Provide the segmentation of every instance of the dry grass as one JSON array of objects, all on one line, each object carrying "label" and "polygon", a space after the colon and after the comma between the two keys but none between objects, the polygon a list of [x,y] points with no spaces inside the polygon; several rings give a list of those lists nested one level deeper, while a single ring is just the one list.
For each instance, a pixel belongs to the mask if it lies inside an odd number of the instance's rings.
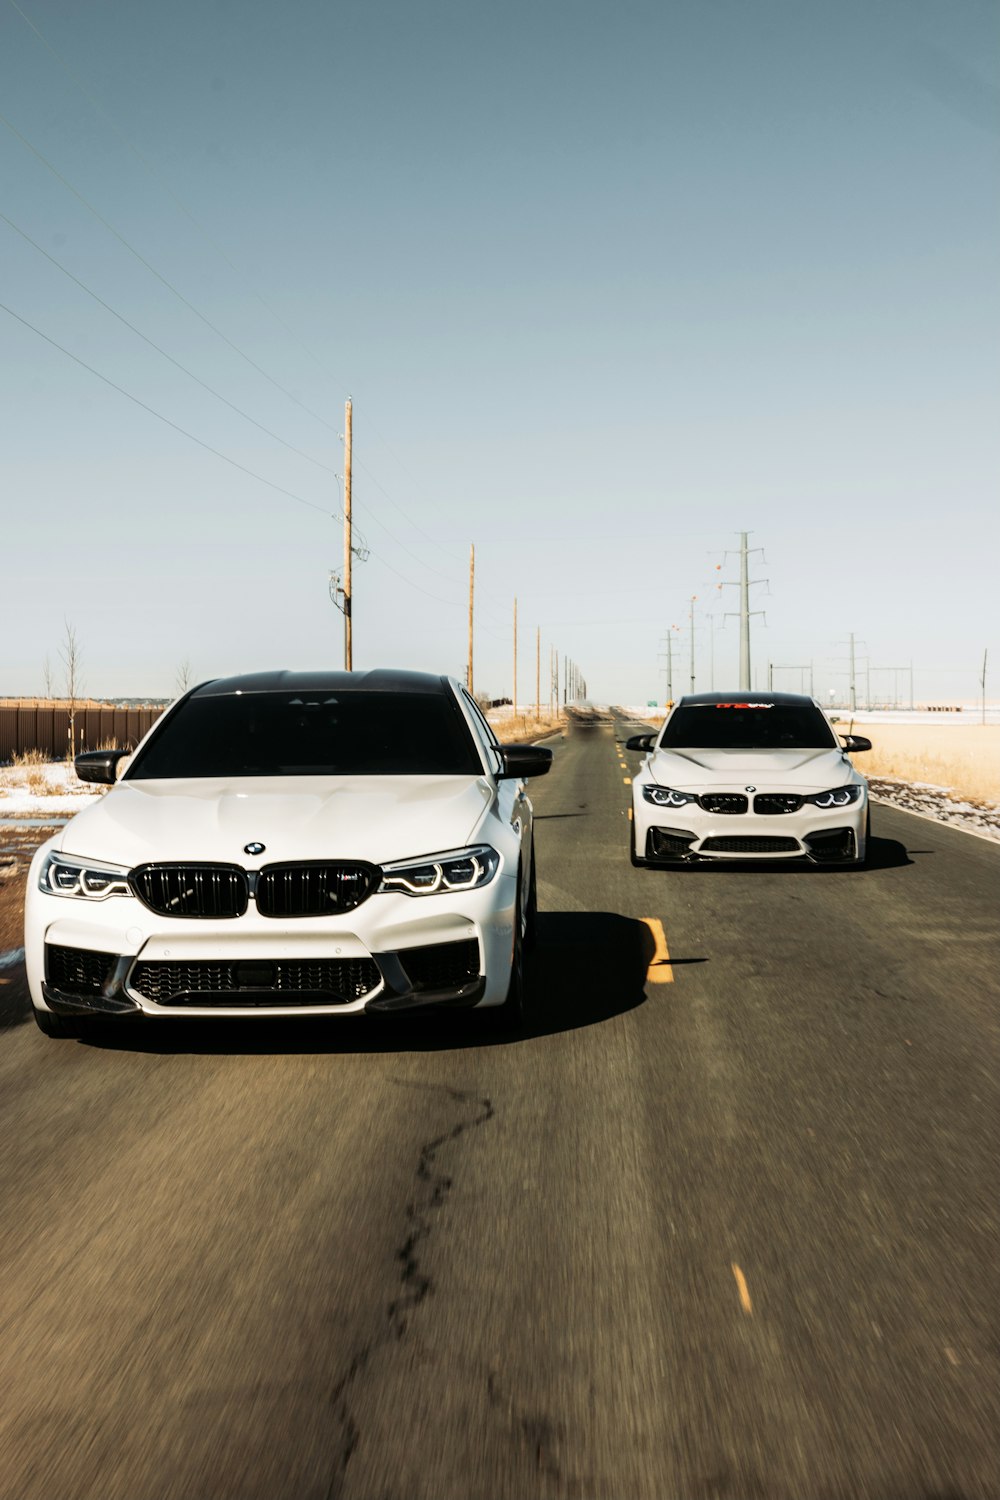
[{"label": "dry grass", "polygon": [[[855,732],[872,739],[873,751],[858,755],[857,766],[864,774],[879,777],[893,777],[912,782],[923,782],[948,789],[954,796],[976,802],[1000,804],[1000,725],[862,724],[855,725]],[[847,732],[846,721],[835,726],[839,732]]]},{"label": "dry grass", "polygon": [[508,716],[491,722],[491,726],[501,743],[516,744],[529,743],[559,731],[564,726],[562,718],[538,717],[531,715]]},{"label": "dry grass", "polygon": [[11,758],[11,766],[15,768],[38,767],[49,763],[50,757],[39,749],[31,749],[23,752],[14,754]]}]

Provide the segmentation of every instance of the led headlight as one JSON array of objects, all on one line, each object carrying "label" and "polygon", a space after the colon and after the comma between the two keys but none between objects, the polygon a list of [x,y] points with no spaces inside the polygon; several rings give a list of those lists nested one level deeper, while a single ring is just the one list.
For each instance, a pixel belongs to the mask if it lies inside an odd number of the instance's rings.
[{"label": "led headlight", "polygon": [[646,801],[658,806],[671,807],[678,807],[697,801],[696,795],[653,784],[643,784],[642,789],[643,796]]},{"label": "led headlight", "polygon": [[806,796],[803,800],[820,808],[843,807],[857,802],[862,794],[862,787],[858,785],[849,785],[842,787]]},{"label": "led headlight", "polygon": [[411,896],[452,893],[480,888],[491,881],[499,868],[500,856],[492,847],[483,845],[461,850],[452,850],[419,860],[383,865],[379,892],[397,892]]},{"label": "led headlight", "polygon": [[110,866],[56,853],[50,853],[43,863],[39,876],[39,888],[47,894],[98,900],[111,896],[132,894],[128,881],[128,871],[122,867]]}]

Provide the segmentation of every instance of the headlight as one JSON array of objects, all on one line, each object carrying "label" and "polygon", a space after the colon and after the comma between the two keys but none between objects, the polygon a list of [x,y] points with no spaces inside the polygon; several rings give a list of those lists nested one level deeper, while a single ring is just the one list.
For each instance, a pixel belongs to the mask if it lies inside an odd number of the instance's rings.
[{"label": "headlight", "polygon": [[39,876],[39,888],[47,894],[98,900],[111,896],[132,894],[128,881],[128,871],[122,867],[110,866],[51,852],[43,863]]},{"label": "headlight", "polygon": [[476,846],[468,849],[449,851],[418,860],[387,864],[382,867],[382,881],[378,889],[382,892],[397,892],[412,896],[460,892],[485,886],[493,879],[500,865],[500,856],[491,846]]},{"label": "headlight", "polygon": [[804,797],[804,802],[813,804],[820,808],[840,807],[849,805],[858,801],[862,794],[862,787],[858,785],[850,785]]},{"label": "headlight", "polygon": [[642,793],[645,800],[657,806],[679,807],[698,800],[696,795],[653,784],[643,784]]}]

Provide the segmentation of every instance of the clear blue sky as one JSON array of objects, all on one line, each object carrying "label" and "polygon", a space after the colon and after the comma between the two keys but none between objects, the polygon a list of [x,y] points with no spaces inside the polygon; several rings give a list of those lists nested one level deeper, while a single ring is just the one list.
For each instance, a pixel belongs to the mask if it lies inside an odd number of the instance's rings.
[{"label": "clear blue sky", "polygon": [[[663,694],[662,635],[696,602],[697,686],[709,686],[707,609],[736,608],[736,590],[714,591],[723,552],[745,528],[765,548],[753,664],[813,662],[817,694],[845,685],[848,631],[883,691],[912,658],[920,699],[972,698],[985,646],[999,675],[1000,433],[1000,10],[984,0],[844,0],[833,6],[786,0],[523,4],[196,0],[157,6],[114,0],[0,0],[0,157],[5,187],[0,221],[1,302],[30,325],[231,462],[196,445],[3,311],[0,694],[41,691],[46,656],[57,688],[65,620],[77,628],[86,690],[98,695],[171,695],[182,660],[196,679],[243,669],[341,665],[342,627],[326,588],[340,562],[343,399],[354,396],[355,514],[372,556],[355,567],[355,663],[465,672],[468,544],[477,548],[476,688],[509,693],[512,599],[520,599],[520,698],[533,697],[535,634],[579,662],[594,699],[639,702]],[[735,681],[737,622],[714,626],[716,687]],[[65,270],[212,389],[208,392],[98,304]]]}]

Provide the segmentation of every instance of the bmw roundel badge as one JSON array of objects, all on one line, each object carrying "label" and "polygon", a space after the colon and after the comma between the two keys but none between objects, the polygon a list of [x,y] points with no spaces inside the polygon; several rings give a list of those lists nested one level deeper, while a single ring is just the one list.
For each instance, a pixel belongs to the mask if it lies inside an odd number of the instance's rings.
[{"label": "bmw roundel badge", "polygon": [[751,793],[755,792],[758,789],[754,786],[746,786],[745,789],[746,792]]},{"label": "bmw roundel badge", "polygon": [[244,846],[244,853],[251,855],[258,855],[265,852],[265,845],[261,842],[257,841],[253,841]]}]

